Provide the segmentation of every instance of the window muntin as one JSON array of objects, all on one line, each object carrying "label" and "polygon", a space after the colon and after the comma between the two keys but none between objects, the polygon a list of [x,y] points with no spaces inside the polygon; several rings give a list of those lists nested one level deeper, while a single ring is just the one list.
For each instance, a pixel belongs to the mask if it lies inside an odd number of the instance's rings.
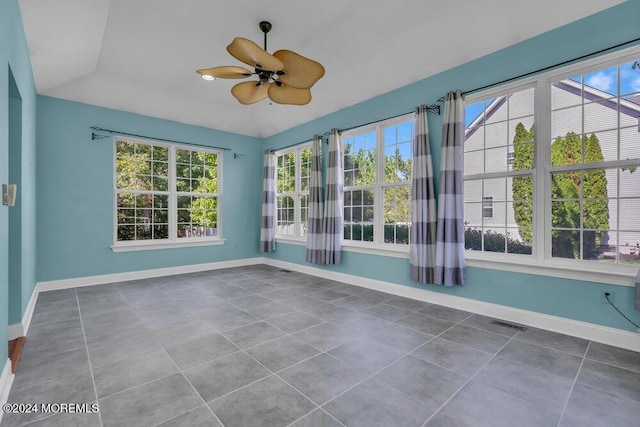
[{"label": "window muntin", "polygon": [[181,148],[176,148],[176,182],[175,189],[177,196],[178,217],[177,226],[177,239],[217,236],[218,214],[218,154],[214,153]]},{"label": "window muntin", "polygon": [[115,191],[115,231],[114,239],[117,245],[168,243],[187,240],[212,240],[219,239],[218,206],[219,190],[219,152],[204,150],[194,150],[173,145],[114,137],[115,171],[114,181]]},{"label": "window muntin", "polygon": [[470,102],[466,109],[466,121],[464,156],[465,170],[464,196],[465,218],[465,248],[473,251],[532,254],[533,238],[533,200],[535,139],[534,114],[535,88],[529,87],[475,102]]},{"label": "window muntin", "polygon": [[551,136],[549,153],[551,210],[550,215],[551,257],[594,261],[639,264],[640,222],[637,209],[640,205],[640,173],[634,173],[640,164],[640,73],[632,68],[633,61],[624,61],[552,82],[551,101]]},{"label": "window muntin", "polygon": [[306,236],[308,212],[308,204],[312,151],[309,143],[277,154],[276,167],[276,235],[283,237],[301,238]]},{"label": "window muntin", "polygon": [[411,218],[411,191],[412,143],[414,128],[414,121],[410,114],[400,118],[378,123],[371,126],[343,134],[344,150],[344,241],[368,244],[392,244],[409,245]]},{"label": "window muntin", "polygon": [[[640,171],[636,172],[640,163],[640,70],[631,68],[638,56],[637,49],[629,49],[625,55],[609,56],[531,78],[522,83],[506,85],[501,89],[494,89],[486,95],[478,94],[467,97],[467,135],[484,131],[483,137],[475,135],[476,147],[465,145],[465,202],[466,244],[469,258],[499,260],[480,252],[522,253],[522,244],[528,246],[539,262],[562,267],[575,268],[577,262],[589,261],[596,271],[620,271],[618,264],[640,264],[640,220],[636,210],[640,205]],[[493,118],[485,117],[502,97],[520,91],[526,84],[534,88],[531,112],[535,110],[535,129],[532,114],[530,123],[522,122],[524,129],[508,125],[509,141],[520,140],[520,153],[514,143],[512,161],[507,147],[505,169],[514,173],[503,175],[501,165],[490,165],[491,160],[498,158],[488,152],[500,144],[489,144],[483,139],[502,123],[520,121],[524,116],[513,119],[508,108],[493,112]],[[483,214],[482,197],[494,196],[494,219],[478,223]],[[507,178],[505,204],[495,195],[495,184],[485,181],[502,177]],[[492,221],[500,217],[503,204],[508,218],[503,226]],[[513,194],[516,182],[519,192]],[[622,271],[631,272],[626,266]]]}]

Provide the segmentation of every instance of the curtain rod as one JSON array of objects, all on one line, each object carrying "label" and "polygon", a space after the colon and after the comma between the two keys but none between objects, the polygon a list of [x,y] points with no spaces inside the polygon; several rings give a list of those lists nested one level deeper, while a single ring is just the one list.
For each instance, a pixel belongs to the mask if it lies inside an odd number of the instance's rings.
[{"label": "curtain rod", "polygon": [[[403,116],[414,112],[415,110],[407,112],[382,119],[379,119],[371,122],[343,129],[339,129],[339,132],[342,132],[366,126],[377,123],[382,121],[389,120]],[[440,106],[436,104],[426,106],[426,111],[439,115],[441,114]]]},{"label": "curtain rod", "polygon": [[[412,113],[413,111],[408,112],[377,120],[367,123],[343,129],[339,129],[338,132],[342,132],[361,127],[369,125],[383,121],[392,119],[406,115]],[[271,152],[278,151],[293,147],[304,143],[310,140],[306,140],[297,143],[288,145],[277,149],[266,149],[265,152]],[[436,104],[426,106],[427,111],[440,115],[441,113],[440,106]],[[326,132],[319,137],[324,141],[322,142],[328,143],[328,137],[325,141],[325,139],[331,132]]]},{"label": "curtain rod", "polygon": [[[217,149],[225,151],[230,151],[231,149],[222,147],[210,146],[202,144],[193,143],[174,140],[153,137],[130,133],[101,128],[94,126],[92,126],[91,140],[98,140],[109,137],[106,135],[99,135],[95,132],[107,132],[111,134],[119,134],[128,136],[137,137],[155,140],[159,141],[177,143],[186,145]],[[241,156],[234,153],[234,158]]]},{"label": "curtain rod", "polygon": [[[472,93],[517,80],[533,75],[541,73],[545,71],[575,62],[596,55],[612,50],[631,44],[635,43],[640,41],[640,37],[632,40],[625,42],[593,52],[568,60],[548,66],[529,72],[497,82],[473,89],[462,92],[463,95]],[[438,99],[438,102],[446,101],[444,96]]]},{"label": "curtain rod", "polygon": [[[279,151],[299,145],[308,142],[312,141],[312,138],[311,140],[307,139],[307,140],[302,141],[282,147],[280,147],[276,149],[271,149],[269,148],[265,150],[267,152],[274,153],[272,152]],[[319,136],[322,141],[326,143],[328,143],[328,138],[325,142],[325,137],[329,135],[329,132],[325,132],[324,134],[320,135]]]}]

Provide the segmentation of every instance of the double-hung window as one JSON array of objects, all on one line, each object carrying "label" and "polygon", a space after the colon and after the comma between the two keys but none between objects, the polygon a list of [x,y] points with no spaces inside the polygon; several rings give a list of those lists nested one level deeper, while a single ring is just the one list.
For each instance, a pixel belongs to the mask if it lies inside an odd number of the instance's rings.
[{"label": "double-hung window", "polygon": [[344,153],[344,243],[365,246],[386,245],[409,245],[411,220],[411,189],[412,143],[414,123],[413,113],[343,133]]},{"label": "double-hung window", "polygon": [[276,153],[277,157],[276,168],[276,212],[277,216],[276,237],[301,238],[306,237],[308,212],[309,186],[312,150],[309,144],[304,145]]},{"label": "double-hung window", "polygon": [[467,249],[488,252],[531,254],[533,241],[534,157],[534,104],[535,88],[528,87],[500,93],[489,98],[467,102],[464,153],[464,171],[465,245]]},{"label": "double-hung window", "polygon": [[537,76],[518,83],[467,97],[465,141],[465,244],[470,259],[498,259],[486,252],[502,253],[513,261],[516,253],[545,266],[612,273],[631,272],[640,262],[640,68],[634,66],[640,55],[636,48]]},{"label": "double-hung window", "polygon": [[114,137],[115,177],[115,212],[114,249],[154,247],[161,245],[190,244],[221,241],[220,213],[221,153],[217,151],[149,141],[134,140],[129,138]]}]

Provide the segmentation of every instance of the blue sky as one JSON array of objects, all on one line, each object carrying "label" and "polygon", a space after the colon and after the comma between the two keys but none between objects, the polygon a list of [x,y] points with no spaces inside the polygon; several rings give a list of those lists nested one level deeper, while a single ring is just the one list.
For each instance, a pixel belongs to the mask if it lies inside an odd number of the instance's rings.
[{"label": "blue sky", "polygon": [[[618,88],[617,75],[618,71],[617,66],[609,67],[586,74],[573,77],[570,79],[580,83],[583,76],[584,78],[584,84],[608,93],[614,96],[620,94],[623,98],[640,95],[640,69],[632,70],[633,61],[631,61],[620,65],[620,88]],[[467,126],[482,112],[484,107],[482,103],[467,105],[466,109],[465,126]],[[487,105],[493,100],[487,100]]]}]

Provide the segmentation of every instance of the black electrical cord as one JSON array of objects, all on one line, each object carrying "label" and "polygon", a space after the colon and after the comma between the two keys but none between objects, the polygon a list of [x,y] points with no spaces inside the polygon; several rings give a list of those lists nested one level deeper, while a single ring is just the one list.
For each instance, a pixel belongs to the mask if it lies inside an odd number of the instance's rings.
[{"label": "black electrical cord", "polygon": [[604,294],[606,299],[613,308],[619,313],[627,320],[637,328],[640,328],[640,326],[627,317],[627,316],[618,309],[609,298],[610,294],[609,292],[605,292],[605,294]]}]

